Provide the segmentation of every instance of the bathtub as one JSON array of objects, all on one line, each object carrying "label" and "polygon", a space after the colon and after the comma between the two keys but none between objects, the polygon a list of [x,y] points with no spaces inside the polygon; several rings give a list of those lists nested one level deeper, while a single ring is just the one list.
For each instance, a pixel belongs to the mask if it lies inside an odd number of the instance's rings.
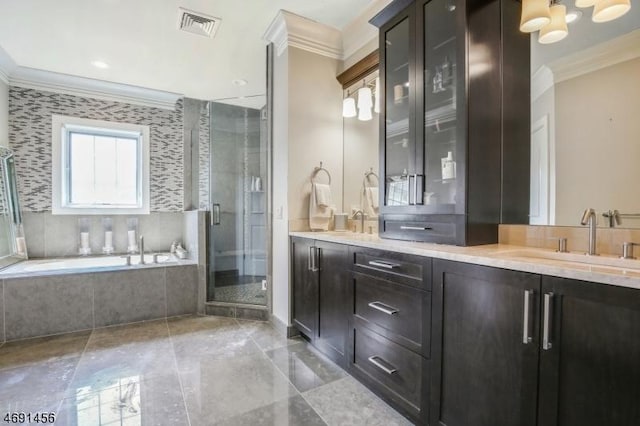
[{"label": "bathtub", "polygon": [[6,278],[20,276],[65,273],[73,273],[88,272],[106,270],[116,270],[143,267],[166,266],[171,266],[171,264],[187,264],[191,262],[180,261],[173,254],[158,254],[155,264],[152,254],[144,254],[145,265],[140,265],[140,255],[130,255],[130,265],[127,265],[127,255],[103,256],[94,256],[71,258],[37,259],[24,261],[10,266],[0,272],[0,278]]}]

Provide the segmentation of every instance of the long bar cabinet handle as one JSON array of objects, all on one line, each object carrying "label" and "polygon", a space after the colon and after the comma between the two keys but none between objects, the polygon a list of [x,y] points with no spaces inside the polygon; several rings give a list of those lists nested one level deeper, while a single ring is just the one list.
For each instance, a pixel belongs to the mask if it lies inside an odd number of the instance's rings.
[{"label": "long bar cabinet handle", "polygon": [[368,303],[368,306],[372,308],[382,312],[388,315],[395,315],[399,313],[399,312],[400,311],[395,308],[378,301],[374,301],[376,302],[372,302]]},{"label": "long bar cabinet handle", "polygon": [[552,292],[544,295],[544,299],[543,330],[543,340],[542,344],[543,350],[550,350],[552,347],[552,338],[551,333],[553,309],[553,299],[554,295]]},{"label": "long bar cabinet handle", "polygon": [[[377,356],[372,356],[368,358],[369,363],[370,362],[378,368],[386,373],[390,375],[397,373],[398,370],[390,364],[382,359],[381,357]],[[384,364],[387,364],[391,367],[388,367]]]},{"label": "long bar cabinet handle", "polygon": [[531,312],[531,300],[534,293],[533,290],[525,290],[524,295],[524,307],[523,330],[523,343],[528,344],[532,342],[531,327],[533,323],[530,318]]},{"label": "long bar cabinet handle", "polygon": [[370,261],[367,263],[371,266],[379,267],[387,269],[391,269],[398,268],[402,265],[398,264],[389,262],[381,261]]}]

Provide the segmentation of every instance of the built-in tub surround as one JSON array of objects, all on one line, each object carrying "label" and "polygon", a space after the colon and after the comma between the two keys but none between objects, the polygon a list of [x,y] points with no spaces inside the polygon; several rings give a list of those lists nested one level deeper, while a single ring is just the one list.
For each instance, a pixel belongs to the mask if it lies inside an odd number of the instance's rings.
[{"label": "built-in tub surround", "polygon": [[194,261],[175,261],[155,264],[124,266],[100,266],[88,267],[84,265],[78,269],[56,269],[53,263],[47,270],[33,271],[23,271],[31,267],[43,269],[43,261],[29,261],[0,272],[0,342],[97,328],[113,325],[197,313],[198,271]]},{"label": "built-in tub surround", "polygon": [[376,235],[334,232],[293,232],[289,235],[312,239],[415,255],[532,273],[640,289],[640,260],[628,260],[621,263],[617,256],[601,256],[589,264],[591,257],[573,253],[555,253],[554,250],[503,244],[496,244],[467,247],[395,240],[381,239]]}]

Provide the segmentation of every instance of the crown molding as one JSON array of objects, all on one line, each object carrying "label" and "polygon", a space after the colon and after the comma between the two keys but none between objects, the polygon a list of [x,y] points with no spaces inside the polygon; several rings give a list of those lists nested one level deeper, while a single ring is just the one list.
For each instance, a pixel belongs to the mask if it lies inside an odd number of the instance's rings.
[{"label": "crown molding", "polygon": [[123,84],[104,81],[47,71],[24,67],[17,67],[11,74],[9,78],[9,85],[18,87],[91,98],[107,101],[122,102],[130,104],[173,110],[178,99],[183,97],[179,94],[161,91]]},{"label": "crown molding", "polygon": [[581,75],[593,72],[603,68],[640,57],[640,30],[636,30],[617,38],[594,46],[552,62],[549,66],[555,77],[556,83],[580,76]]},{"label": "crown molding", "polygon": [[0,81],[6,84],[10,84],[9,83],[10,76],[16,67],[16,65],[12,58],[0,46]]},{"label": "crown molding", "polygon": [[335,28],[319,23],[281,9],[267,29],[263,37],[265,41],[274,43],[276,53],[279,57],[288,47],[294,47],[317,54],[335,59],[343,60],[342,39],[341,32]]},{"label": "crown molding", "polygon": [[549,67],[542,65],[531,77],[531,102],[535,101],[543,94],[548,90],[553,87],[555,83],[555,79],[553,71]]}]

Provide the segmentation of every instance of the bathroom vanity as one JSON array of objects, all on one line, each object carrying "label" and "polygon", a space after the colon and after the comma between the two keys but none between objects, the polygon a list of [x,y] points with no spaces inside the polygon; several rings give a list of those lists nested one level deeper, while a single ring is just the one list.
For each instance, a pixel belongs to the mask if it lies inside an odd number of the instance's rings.
[{"label": "bathroom vanity", "polygon": [[291,240],[294,326],[313,344],[410,419],[419,424],[458,426],[474,425],[535,426],[631,425],[640,422],[640,362],[640,267],[590,266],[545,250],[499,245],[464,248],[412,242],[382,240],[376,236],[338,233],[293,233]]}]

